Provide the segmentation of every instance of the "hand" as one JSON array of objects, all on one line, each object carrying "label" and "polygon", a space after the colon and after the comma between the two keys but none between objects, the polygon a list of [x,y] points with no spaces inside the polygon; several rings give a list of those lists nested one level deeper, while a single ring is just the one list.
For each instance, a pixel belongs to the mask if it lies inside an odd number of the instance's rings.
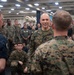
[{"label": "hand", "polygon": [[27,38],[23,38],[26,40],[27,40]]},{"label": "hand", "polygon": [[23,65],[23,62],[22,61],[18,61],[19,64],[22,65]]},{"label": "hand", "polygon": [[24,73],[27,73],[28,69],[27,66],[24,70]]}]

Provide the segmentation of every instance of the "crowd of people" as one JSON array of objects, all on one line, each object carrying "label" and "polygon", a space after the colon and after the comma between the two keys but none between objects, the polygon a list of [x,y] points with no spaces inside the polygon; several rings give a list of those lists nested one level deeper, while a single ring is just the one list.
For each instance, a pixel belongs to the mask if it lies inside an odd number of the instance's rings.
[{"label": "crowd of people", "polygon": [[0,75],[5,75],[5,71],[6,67],[10,67],[11,73],[11,75],[44,75],[74,75],[74,25],[74,21],[73,21],[71,16],[69,12],[62,10],[57,10],[53,16],[52,21],[51,21],[49,16],[48,13],[43,13],[40,17],[40,24],[39,22],[36,26],[31,24],[31,25],[28,26],[26,22],[23,23],[23,27],[21,28],[20,29],[18,21],[17,19],[14,20],[14,24],[13,26],[10,19],[7,19],[7,21],[6,25],[3,25],[3,16],[1,12],[0,13]]}]

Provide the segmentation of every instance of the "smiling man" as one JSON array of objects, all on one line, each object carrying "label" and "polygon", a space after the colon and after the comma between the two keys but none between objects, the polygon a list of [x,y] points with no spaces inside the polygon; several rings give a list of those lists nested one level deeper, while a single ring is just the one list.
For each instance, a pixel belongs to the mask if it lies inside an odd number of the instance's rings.
[{"label": "smiling man", "polygon": [[50,25],[51,23],[49,16],[47,13],[43,13],[40,18],[41,28],[42,29],[38,29],[40,30],[35,31],[31,37],[30,51],[31,56],[39,45],[46,42],[47,41],[51,40],[53,37],[53,32],[50,26],[52,25]]},{"label": "smiling man", "polygon": [[[31,37],[30,49],[28,53],[29,55],[29,61],[31,65],[31,60],[37,47],[43,43],[45,43],[47,41],[51,40],[53,37],[53,32],[51,27],[49,26],[51,26],[51,22],[48,14],[47,13],[43,13],[40,18],[41,29],[38,30],[33,33]],[[29,68],[31,66],[30,64]]]}]

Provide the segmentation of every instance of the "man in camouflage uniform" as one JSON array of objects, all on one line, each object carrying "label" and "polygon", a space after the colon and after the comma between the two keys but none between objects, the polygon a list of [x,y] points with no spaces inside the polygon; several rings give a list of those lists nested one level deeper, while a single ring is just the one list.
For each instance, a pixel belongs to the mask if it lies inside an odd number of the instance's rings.
[{"label": "man in camouflage uniform", "polygon": [[4,35],[5,31],[4,29],[5,23],[3,20],[3,25],[0,29],[0,31],[5,37],[5,33]]},{"label": "man in camouflage uniform", "polygon": [[14,21],[14,26],[13,24],[14,28],[15,35],[14,36],[13,43],[15,44],[19,42],[22,42],[21,32],[21,28],[19,26],[18,20],[16,19]]},{"label": "man in camouflage uniform", "polygon": [[8,62],[10,66],[11,70],[11,75],[16,75],[17,72],[18,74],[19,75],[23,75],[24,71],[25,67],[26,69],[27,60],[27,56],[26,52],[22,50],[23,48],[23,44],[21,43],[19,43],[15,45],[15,50],[13,51],[12,52],[8,60]]},{"label": "man in camouflage uniform", "polygon": [[31,37],[30,50],[29,49],[30,52],[31,57],[32,56],[36,49],[39,45],[46,42],[47,41],[52,39],[53,37],[53,32],[50,26],[50,19],[48,14],[47,13],[43,13],[40,18],[40,22],[42,27],[40,27],[42,28],[34,32],[32,36]]},{"label": "man in camouflage uniform", "polygon": [[18,42],[21,42],[22,41],[20,33],[21,30],[17,23],[17,20],[15,20],[15,25],[13,25],[11,24],[11,20],[9,19],[7,19],[7,24],[4,28],[4,33],[8,41],[8,58],[13,49],[13,45]]},{"label": "man in camouflage uniform", "polygon": [[28,28],[27,30],[27,25],[24,21],[23,29],[21,29],[21,35],[23,43],[27,44],[25,45],[29,44],[29,39],[31,35],[31,32]]},{"label": "man in camouflage uniform", "polygon": [[35,32],[36,28],[36,26],[32,26],[31,35]]},{"label": "man in camouflage uniform", "polygon": [[9,19],[7,19],[7,25],[5,25],[4,30],[4,34],[8,41],[8,46],[7,44],[8,48],[8,53],[7,51],[8,54],[8,58],[13,49],[13,42],[15,34],[15,30],[14,32],[15,29],[13,25],[11,24],[11,20]]},{"label": "man in camouflage uniform", "polygon": [[67,12],[63,10],[58,10],[54,15],[52,20],[53,20],[52,26],[54,31],[54,39],[52,39],[52,40],[45,43],[39,46],[35,52],[35,53],[32,59],[31,71],[36,75],[74,75],[74,41],[71,41],[73,40],[67,38],[67,32],[70,25],[72,21],[71,15]]},{"label": "man in camouflage uniform", "polygon": [[29,63],[29,69],[31,65],[31,60],[34,53],[37,47],[43,43],[45,43],[47,41],[52,39],[53,37],[53,32],[50,26],[50,22],[51,24],[49,16],[47,13],[43,13],[40,18],[40,22],[42,27],[40,27],[42,28],[36,31],[32,34],[31,39],[30,48],[28,52],[29,60],[28,59]]}]

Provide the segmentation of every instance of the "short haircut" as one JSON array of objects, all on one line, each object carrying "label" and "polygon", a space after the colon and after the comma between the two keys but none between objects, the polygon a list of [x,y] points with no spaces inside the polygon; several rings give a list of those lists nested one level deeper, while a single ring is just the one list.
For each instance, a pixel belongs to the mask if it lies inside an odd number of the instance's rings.
[{"label": "short haircut", "polygon": [[40,17],[40,19],[44,16],[48,16],[49,18],[50,19],[49,15],[47,14],[49,13],[42,13]]},{"label": "short haircut", "polygon": [[69,12],[62,10],[58,10],[58,12],[57,10],[53,16],[52,20],[54,25],[55,25],[56,29],[59,30],[64,31],[62,30],[67,30],[71,24],[72,20],[72,18],[70,14],[69,13]]},{"label": "short haircut", "polygon": [[20,44],[24,45],[23,44],[22,42],[17,42],[13,44],[15,45],[13,46]]}]

